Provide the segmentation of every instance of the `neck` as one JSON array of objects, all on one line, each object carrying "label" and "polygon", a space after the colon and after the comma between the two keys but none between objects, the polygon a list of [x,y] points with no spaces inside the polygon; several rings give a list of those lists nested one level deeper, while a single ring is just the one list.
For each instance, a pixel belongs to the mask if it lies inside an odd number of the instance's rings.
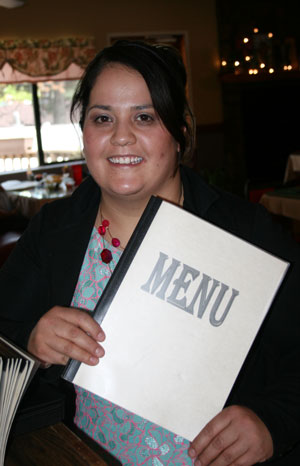
[{"label": "neck", "polygon": [[101,201],[96,221],[97,228],[101,223],[101,213],[103,219],[109,220],[110,224],[110,231],[111,235],[119,238],[122,248],[126,246],[128,241],[138,222],[148,202],[143,203],[131,203],[130,206],[125,202],[116,201],[103,195]]},{"label": "neck", "polygon": [[[123,248],[126,246],[150,198],[150,196],[146,198],[133,198],[130,196],[114,197],[103,191],[96,221],[96,228],[101,224],[101,213],[103,218],[109,220],[110,224],[110,233],[114,236],[118,237]],[[183,195],[180,177],[178,177],[177,183],[173,185],[173,189],[168,192],[157,193],[158,196],[163,198],[163,199],[178,205],[183,205]]]}]

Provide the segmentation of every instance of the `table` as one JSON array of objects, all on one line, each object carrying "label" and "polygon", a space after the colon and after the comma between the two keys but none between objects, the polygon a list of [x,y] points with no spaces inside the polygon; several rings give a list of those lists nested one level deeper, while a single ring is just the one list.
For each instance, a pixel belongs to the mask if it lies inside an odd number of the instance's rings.
[{"label": "table", "polygon": [[279,189],[274,191],[263,194],[259,202],[265,207],[273,214],[278,215],[289,218],[295,220],[300,221],[300,185],[292,187]]},{"label": "table", "polygon": [[60,422],[52,426],[47,427],[28,433],[17,436],[8,444],[4,466],[51,466],[55,465],[64,466],[104,466],[112,464],[116,464],[116,460],[106,460],[64,424]]},{"label": "table", "polygon": [[283,226],[289,230],[296,241],[300,243],[300,186],[294,186],[296,187],[284,188],[263,194],[259,202],[272,214]]},{"label": "table", "polygon": [[297,152],[290,154],[288,158],[284,177],[284,184],[288,182],[292,181],[298,178],[300,179],[300,152]]},{"label": "table", "polygon": [[6,191],[20,191],[37,187],[39,185],[38,181],[32,180],[22,180],[12,179],[14,180],[9,180],[1,182],[1,184],[2,188]]},{"label": "table", "polygon": [[18,212],[28,219],[32,218],[40,209],[43,205],[49,202],[66,197],[70,196],[72,193],[72,191],[58,190],[50,190],[46,188],[35,187],[35,188],[18,191],[8,191],[7,193],[10,200],[14,208],[16,208]]}]

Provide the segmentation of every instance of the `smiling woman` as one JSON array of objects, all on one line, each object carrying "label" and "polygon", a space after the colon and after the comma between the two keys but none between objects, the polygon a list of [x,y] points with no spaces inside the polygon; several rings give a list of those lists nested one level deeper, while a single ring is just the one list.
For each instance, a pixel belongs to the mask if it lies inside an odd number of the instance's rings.
[{"label": "smiling woman", "polygon": [[[205,427],[199,425],[199,433],[191,444],[181,437],[83,389],[76,387],[76,425],[120,460],[123,465],[200,465],[228,466],[234,464],[252,465],[278,455],[277,466],[286,465],[284,456],[299,440],[300,425],[299,328],[299,271],[300,264],[299,247],[289,241],[263,208],[209,186],[195,173],[182,164],[193,152],[193,117],[186,98],[186,73],[181,59],[176,50],[167,46],[150,45],[143,42],[120,41],[98,53],[88,67],[75,92],[71,106],[72,116],[79,109],[85,157],[91,175],[78,187],[70,198],[46,205],[35,218],[0,273],[1,329],[14,341],[27,349],[47,365],[53,364],[47,371],[50,379],[57,381],[69,357],[93,366],[104,356],[104,331],[88,312],[94,309],[125,247],[151,196],[157,195],[237,236],[294,264],[280,291],[280,298],[274,302],[268,319],[258,335],[223,410]],[[199,287],[208,287],[209,277]],[[18,293],[14,292],[18,282]]]},{"label": "smiling woman", "polygon": [[173,201],[177,200],[180,192],[180,180],[178,166],[178,154],[180,150],[179,144],[168,131],[154,108],[149,90],[142,76],[138,72],[120,65],[106,66],[97,79],[91,93],[83,127],[84,152],[89,170],[93,177],[102,188],[102,210],[107,212],[111,197],[117,200],[124,195],[131,196],[132,201],[137,200],[147,202],[152,193]]}]

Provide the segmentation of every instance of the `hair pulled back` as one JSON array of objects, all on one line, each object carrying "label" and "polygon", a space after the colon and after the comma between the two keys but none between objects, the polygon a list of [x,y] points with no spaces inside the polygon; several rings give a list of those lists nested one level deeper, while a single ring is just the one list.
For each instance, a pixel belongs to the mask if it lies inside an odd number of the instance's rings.
[{"label": "hair pulled back", "polygon": [[105,48],[97,54],[87,67],[83,76],[78,85],[72,100],[71,111],[71,121],[76,110],[79,109],[80,113],[79,123],[82,130],[91,92],[97,78],[105,67],[110,64],[117,63],[133,69],[142,75],[148,87],[154,107],[164,125],[180,146],[180,153],[179,160],[186,161],[192,154],[194,143],[194,118],[186,98],[186,71],[179,52],[173,47],[166,45],[155,45],[140,41],[120,40],[110,46]]}]

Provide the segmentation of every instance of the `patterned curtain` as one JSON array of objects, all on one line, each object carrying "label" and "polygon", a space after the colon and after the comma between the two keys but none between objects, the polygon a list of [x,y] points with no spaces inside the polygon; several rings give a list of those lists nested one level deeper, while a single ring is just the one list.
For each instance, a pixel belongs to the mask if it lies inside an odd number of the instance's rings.
[{"label": "patterned curtain", "polygon": [[0,40],[0,71],[7,63],[15,71],[22,73],[32,78],[43,76],[51,77],[67,70],[71,64],[75,64],[84,69],[86,66],[95,55],[95,47],[93,39],[67,38],[68,39],[46,40]]}]

